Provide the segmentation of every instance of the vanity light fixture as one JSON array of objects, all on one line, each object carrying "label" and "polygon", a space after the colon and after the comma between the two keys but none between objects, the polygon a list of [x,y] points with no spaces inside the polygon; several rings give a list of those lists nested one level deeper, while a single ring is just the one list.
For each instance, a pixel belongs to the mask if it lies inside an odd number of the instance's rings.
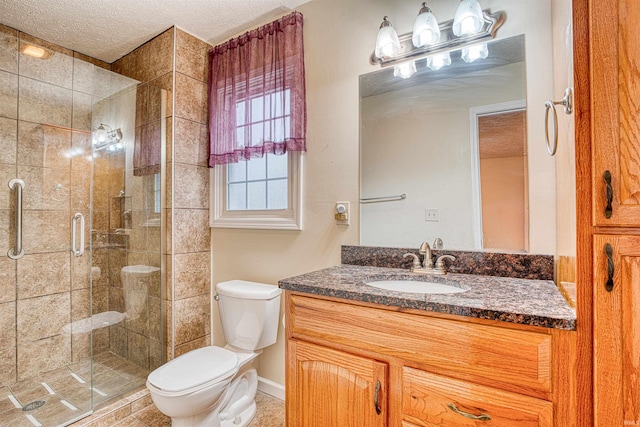
[{"label": "vanity light fixture", "polygon": [[110,151],[115,151],[124,148],[124,144],[120,142],[123,136],[121,129],[113,129],[109,126],[105,124],[100,124],[98,128],[94,131],[93,136],[93,144],[96,149],[102,148],[108,146]]},{"label": "vanity light fixture", "polygon": [[461,58],[467,63],[471,63],[478,59],[486,59],[488,55],[488,47],[486,43],[482,44],[466,47],[462,49]]},{"label": "vanity light fixture", "polygon": [[432,70],[437,71],[443,67],[451,65],[451,59],[450,52],[444,52],[427,57],[427,67]]},{"label": "vanity light fixture", "polygon": [[406,62],[394,66],[394,77],[400,77],[404,79],[410,78],[417,71],[415,61]]},{"label": "vanity light fixture", "polygon": [[423,2],[419,11],[413,27],[412,38],[412,42],[415,47],[420,47],[434,45],[439,41],[441,33],[437,20],[430,9],[425,2]]},{"label": "vanity light fixture", "polygon": [[387,16],[385,16],[380,26],[376,41],[375,55],[379,58],[389,59],[397,56],[400,52],[400,43],[396,32]]},{"label": "vanity light fixture", "polygon": [[[428,6],[423,2],[415,23],[413,32],[398,37],[388,18],[384,16],[376,41],[376,47],[370,58],[371,64],[377,64],[383,67],[394,66],[426,58],[438,54],[446,54],[440,59],[432,59],[430,68],[448,65],[446,58],[448,52],[477,44],[483,41],[495,38],[498,29],[502,26],[506,19],[506,14],[502,11],[492,13],[488,10],[481,10],[477,0],[461,0],[454,19],[439,24],[437,33],[431,24],[438,22]],[[469,52],[469,58],[478,55],[476,59],[483,58],[484,52],[481,47],[479,52]]]},{"label": "vanity light fixture", "polygon": [[481,31],[483,24],[483,12],[481,7],[477,0],[461,0],[459,5],[455,13],[453,22],[452,31],[456,36],[469,35],[475,34]]}]

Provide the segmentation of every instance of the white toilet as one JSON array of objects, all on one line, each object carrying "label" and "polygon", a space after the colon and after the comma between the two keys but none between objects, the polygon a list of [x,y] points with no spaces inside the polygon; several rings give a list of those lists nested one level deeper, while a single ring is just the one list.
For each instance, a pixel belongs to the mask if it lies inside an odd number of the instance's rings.
[{"label": "white toilet", "polygon": [[261,353],[261,349],[275,343],[277,335],[281,290],[271,285],[238,280],[217,283],[216,294],[212,291],[212,306],[217,299],[224,334],[227,344],[224,348],[211,346],[191,351],[167,363],[150,373],[146,383],[153,401],[159,410],[172,418],[172,427],[242,427],[247,425],[256,413],[255,395],[257,387],[257,374],[251,363]]}]

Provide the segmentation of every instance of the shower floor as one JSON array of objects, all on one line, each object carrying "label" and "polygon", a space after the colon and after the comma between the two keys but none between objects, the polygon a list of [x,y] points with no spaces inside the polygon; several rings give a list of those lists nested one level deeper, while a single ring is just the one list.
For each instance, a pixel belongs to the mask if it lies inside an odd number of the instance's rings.
[{"label": "shower floor", "polygon": [[0,426],[23,427],[49,427],[65,425],[86,415],[91,411],[91,398],[92,393],[94,407],[138,386],[145,384],[148,371],[110,352],[106,352],[95,356],[93,360],[93,387],[90,372],[91,364],[89,359],[42,374],[35,378],[19,382],[11,386],[0,388]]}]

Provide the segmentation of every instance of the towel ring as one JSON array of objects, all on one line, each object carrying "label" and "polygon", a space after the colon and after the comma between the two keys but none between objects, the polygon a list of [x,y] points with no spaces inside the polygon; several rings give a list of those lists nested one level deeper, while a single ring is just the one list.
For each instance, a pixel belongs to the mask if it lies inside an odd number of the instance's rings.
[{"label": "towel ring", "polygon": [[[549,100],[545,102],[545,137],[546,147],[549,155],[553,156],[556,154],[558,142],[558,120],[555,105],[563,105],[565,114],[572,114],[573,110],[573,89],[569,86],[565,91],[562,99],[558,101]],[[553,111],[553,122],[554,126],[553,131],[553,143],[552,145],[549,136],[549,112]]]}]

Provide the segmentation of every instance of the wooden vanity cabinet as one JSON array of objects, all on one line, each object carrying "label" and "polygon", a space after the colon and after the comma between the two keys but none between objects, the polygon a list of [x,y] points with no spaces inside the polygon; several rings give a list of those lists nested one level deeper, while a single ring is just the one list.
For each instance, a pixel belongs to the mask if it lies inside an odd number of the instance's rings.
[{"label": "wooden vanity cabinet", "polygon": [[[627,235],[595,235],[594,240],[595,267],[593,288],[594,292],[594,299],[597,303],[594,315],[594,425],[601,426],[640,425],[640,236]],[[609,264],[613,267],[613,275],[610,279]]]},{"label": "wooden vanity cabinet", "polygon": [[416,427],[445,426],[575,426],[575,383],[571,367],[575,341],[574,332],[523,326],[456,316],[446,316],[415,310],[388,307],[285,291],[287,318],[286,412],[288,426],[393,426]]},{"label": "wooden vanity cabinet", "polygon": [[[591,325],[593,330],[579,329],[579,349],[586,359],[592,354],[592,366],[579,360],[582,365],[578,396],[581,402],[593,397],[592,407],[581,409],[581,425],[607,426],[640,425],[640,118],[640,25],[640,2],[636,0],[589,0],[589,48],[590,116],[584,116],[585,129],[590,123],[591,139],[576,145],[577,157],[587,160],[591,155],[591,169],[578,174],[578,185],[591,192],[592,221],[579,221],[578,262],[587,268],[578,274],[578,324]],[[607,170],[611,178],[610,189],[604,177]],[[587,389],[592,378],[593,390]],[[578,204],[583,195],[578,192]]]}]

